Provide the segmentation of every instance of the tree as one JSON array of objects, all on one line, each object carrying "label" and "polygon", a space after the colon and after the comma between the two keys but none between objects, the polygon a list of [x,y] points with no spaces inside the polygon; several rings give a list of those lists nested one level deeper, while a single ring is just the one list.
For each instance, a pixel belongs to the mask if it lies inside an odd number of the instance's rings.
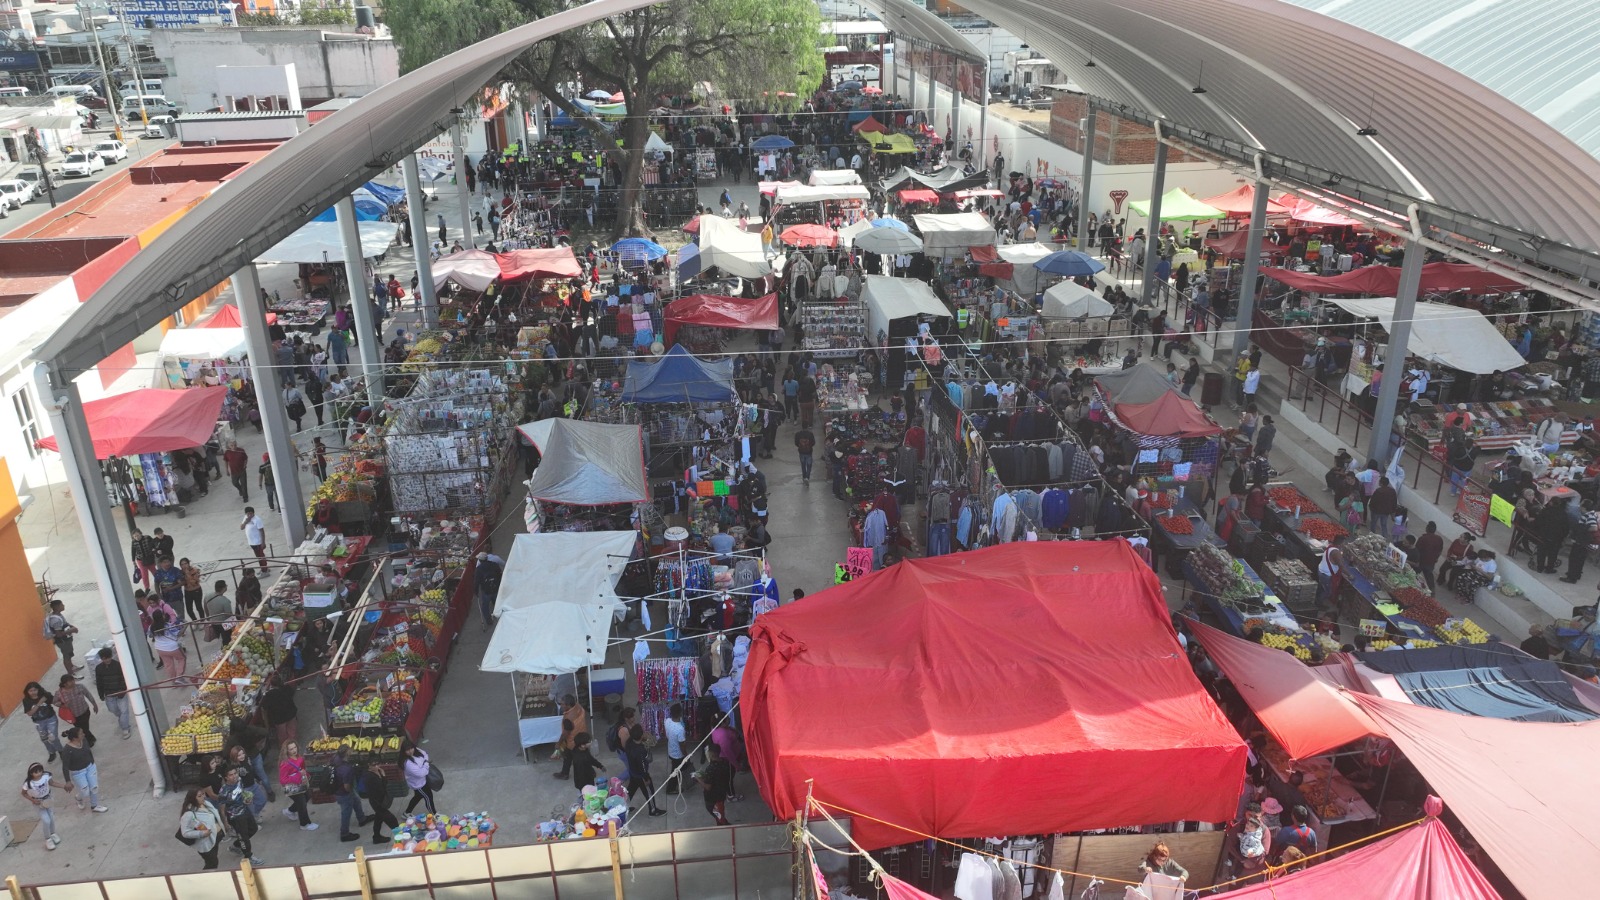
[{"label": "tree", "polygon": [[[649,233],[643,214],[642,175],[645,143],[650,133],[648,112],[662,94],[689,93],[701,82],[713,84],[721,95],[779,110],[791,107],[819,87],[824,67],[820,49],[820,11],[814,0],[668,0],[537,44],[506,67],[500,77],[525,91],[538,93],[593,132],[603,148],[620,144],[623,160],[615,237]],[[386,0],[386,21],[400,48],[402,68],[408,71],[490,36],[576,5],[576,0],[482,0],[468,4],[455,0]],[[568,95],[579,79],[586,86],[622,92],[628,112],[615,133],[574,104]],[[780,91],[798,96],[779,98]]]}]

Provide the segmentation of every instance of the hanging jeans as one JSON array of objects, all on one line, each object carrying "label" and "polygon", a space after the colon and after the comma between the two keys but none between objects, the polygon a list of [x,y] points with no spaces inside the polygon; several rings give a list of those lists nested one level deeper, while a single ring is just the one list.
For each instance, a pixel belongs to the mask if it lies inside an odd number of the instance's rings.
[{"label": "hanging jeans", "polygon": [[928,535],[926,555],[930,557],[944,555],[951,553],[951,526],[949,522],[930,523]]}]

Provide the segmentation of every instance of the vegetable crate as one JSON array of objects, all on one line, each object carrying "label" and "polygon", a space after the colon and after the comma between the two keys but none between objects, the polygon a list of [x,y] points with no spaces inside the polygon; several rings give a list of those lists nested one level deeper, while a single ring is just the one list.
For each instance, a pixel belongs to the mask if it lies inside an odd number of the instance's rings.
[{"label": "vegetable crate", "polygon": [[1318,586],[1316,578],[1301,560],[1280,559],[1269,563],[1261,571],[1262,577],[1282,602],[1293,612],[1304,613],[1315,609]]}]

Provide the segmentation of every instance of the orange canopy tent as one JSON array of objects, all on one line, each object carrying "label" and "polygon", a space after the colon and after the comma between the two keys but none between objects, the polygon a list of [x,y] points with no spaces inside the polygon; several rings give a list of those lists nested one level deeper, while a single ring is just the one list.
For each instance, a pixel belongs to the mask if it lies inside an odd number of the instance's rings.
[{"label": "orange canopy tent", "polygon": [[887,127],[870,115],[868,117],[852,127],[852,131],[856,133],[871,132],[881,133],[889,131]]},{"label": "orange canopy tent", "polygon": [[[1202,202],[1231,216],[1248,216],[1253,212],[1254,197],[1254,186],[1250,184],[1243,184],[1233,190],[1207,199]],[[1283,215],[1289,211],[1285,205],[1270,198],[1267,202],[1266,209],[1268,215]]]},{"label": "orange canopy tent", "polygon": [[[204,328],[227,328],[242,327],[242,320],[237,306],[230,304],[225,304],[211,318],[198,326]],[[277,314],[268,311],[264,316],[267,324],[274,324],[277,320]]]}]

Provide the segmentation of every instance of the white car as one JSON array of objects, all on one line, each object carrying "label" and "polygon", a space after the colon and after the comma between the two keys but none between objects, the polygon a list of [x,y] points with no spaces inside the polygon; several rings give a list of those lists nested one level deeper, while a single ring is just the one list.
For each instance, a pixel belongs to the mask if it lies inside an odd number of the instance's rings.
[{"label": "white car", "polygon": [[34,188],[29,182],[18,179],[0,180],[0,204],[9,209],[16,209],[34,198]]},{"label": "white car", "polygon": [[78,150],[67,155],[63,162],[63,174],[70,177],[86,177],[105,168],[105,163],[99,154],[92,150]]},{"label": "white car", "polygon": [[126,160],[129,154],[127,148],[121,141],[113,140],[109,140],[96,143],[93,150],[108,164]]}]

